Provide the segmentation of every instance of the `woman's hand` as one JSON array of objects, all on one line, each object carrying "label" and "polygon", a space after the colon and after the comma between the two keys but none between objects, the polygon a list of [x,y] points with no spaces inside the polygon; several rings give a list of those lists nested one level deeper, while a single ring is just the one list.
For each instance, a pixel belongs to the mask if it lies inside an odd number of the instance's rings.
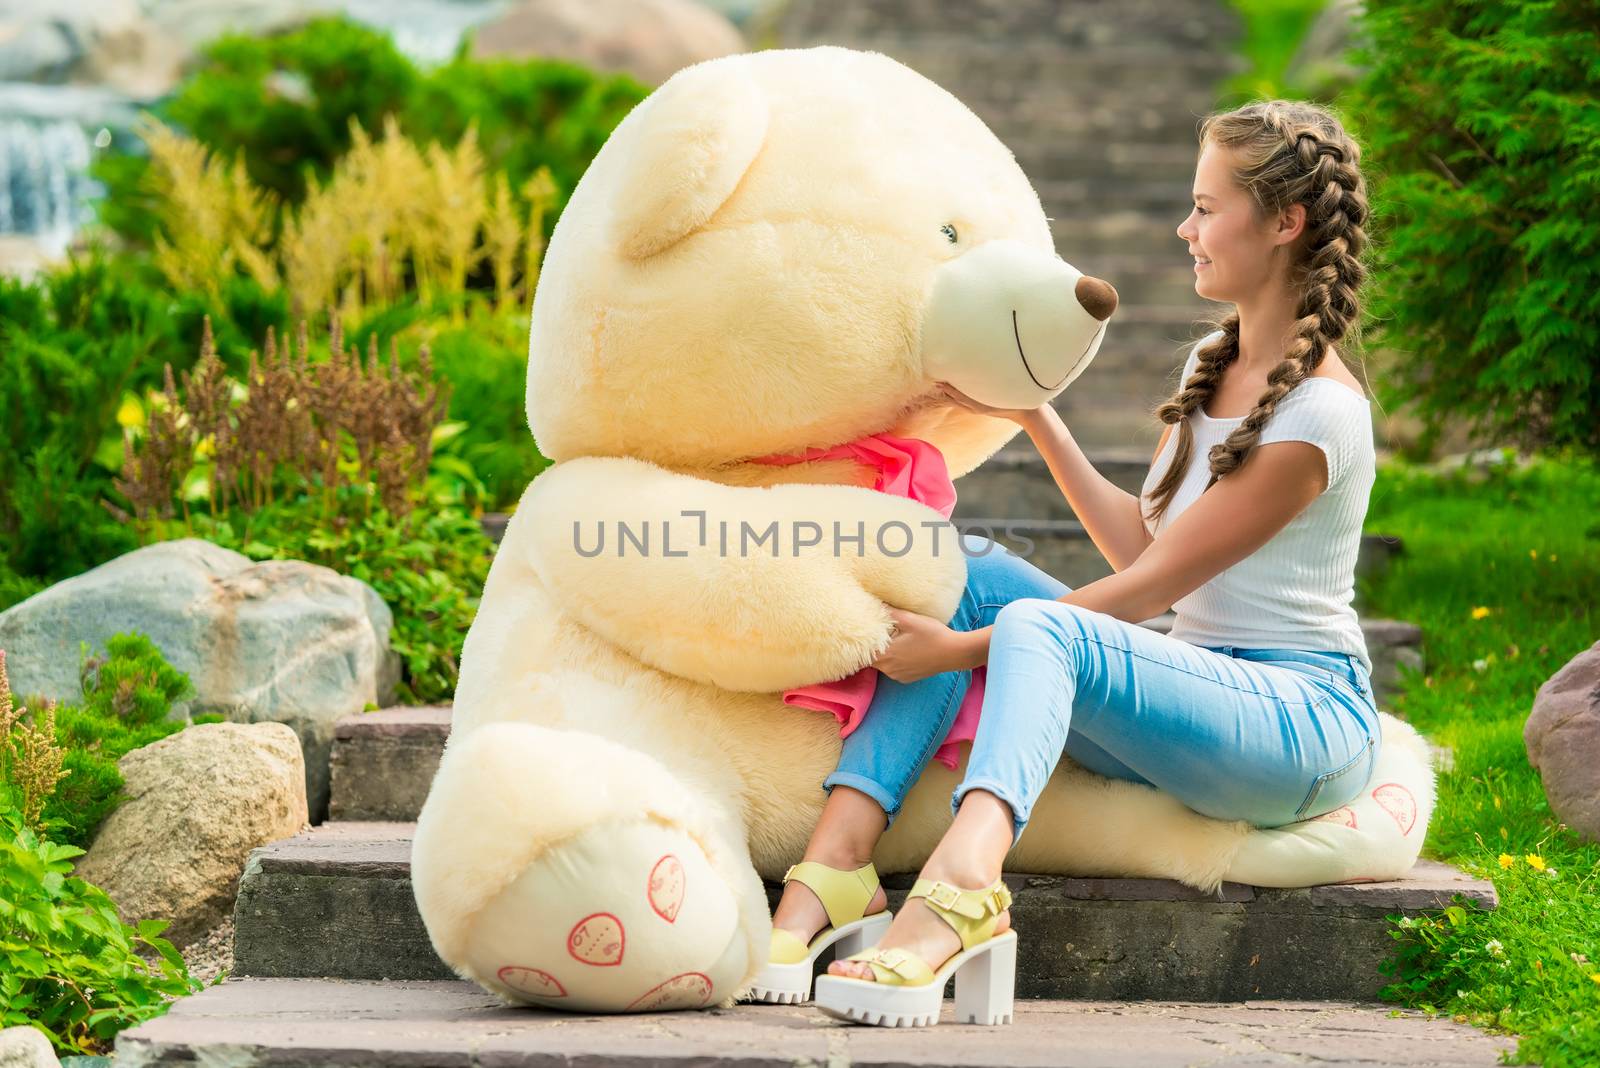
[{"label": "woman's hand", "polygon": [[1028,409],[1003,409],[989,406],[966,395],[948,383],[940,381],[937,385],[942,395],[951,403],[976,413],[1009,420],[1024,425],[1029,421],[1038,417],[1041,409],[1048,406],[1047,404]]},{"label": "woman's hand", "polygon": [[889,612],[896,626],[889,646],[871,665],[898,682],[909,683],[947,671],[965,668],[968,652],[962,633],[931,617],[890,607]]}]

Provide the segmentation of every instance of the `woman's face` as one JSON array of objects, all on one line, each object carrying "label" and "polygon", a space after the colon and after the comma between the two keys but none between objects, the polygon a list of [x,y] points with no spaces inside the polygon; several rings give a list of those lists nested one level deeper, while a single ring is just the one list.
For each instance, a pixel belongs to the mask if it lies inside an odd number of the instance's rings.
[{"label": "woman's face", "polygon": [[1294,205],[1278,219],[1258,220],[1250,194],[1234,182],[1230,170],[1232,159],[1229,150],[1207,143],[1198,160],[1193,188],[1195,206],[1176,231],[1195,259],[1196,293],[1207,300],[1245,304],[1267,287],[1281,282],[1289,257],[1277,251],[1296,238],[1303,228],[1304,206]]}]

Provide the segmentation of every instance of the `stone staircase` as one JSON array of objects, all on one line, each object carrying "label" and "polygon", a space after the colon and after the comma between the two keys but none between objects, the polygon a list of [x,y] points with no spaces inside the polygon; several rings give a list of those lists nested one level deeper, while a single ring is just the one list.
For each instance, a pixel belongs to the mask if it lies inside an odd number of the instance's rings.
[{"label": "stone staircase", "polygon": [[[1488,908],[1495,905],[1493,887],[1440,864],[1422,862],[1405,881],[1281,890],[1227,884],[1214,898],[1165,880],[1071,878],[1022,874],[1007,876],[1016,897],[1014,916],[1024,942],[1018,994],[1023,997],[1224,1000],[1261,997],[1315,999],[1373,995],[1381,982],[1375,967],[1390,947],[1384,916],[1441,907],[1457,892]],[[262,977],[333,977],[347,979],[441,979],[453,975],[434,953],[414,905],[409,878],[411,832],[450,730],[448,707],[401,707],[349,717],[339,722],[331,761],[331,822],[252,852],[243,875],[235,912],[235,975]],[[902,900],[911,876],[886,877],[893,908]]]},{"label": "stone staircase", "polygon": [[[436,956],[415,905],[409,871],[413,827],[449,735],[449,707],[399,707],[348,717],[338,723],[330,764],[330,822],[251,852],[242,876],[235,911],[234,967],[229,980],[118,1036],[116,1062],[129,1068],[161,1065],[308,1066],[623,1064],[698,1064],[799,1063],[798,1048],[819,1032],[828,1064],[882,1059],[922,1065],[1018,1063],[1180,1065],[1220,1062],[1218,1045],[1248,1057],[1238,1063],[1290,1063],[1257,1058],[1269,1033],[1292,1061],[1312,1047],[1341,1055],[1352,1044],[1383,1053],[1381,1064],[1492,1065],[1498,1049],[1480,1036],[1421,1023],[1392,1033],[1388,1008],[1365,1005],[1386,981],[1377,968],[1391,948],[1388,917],[1440,909],[1459,897],[1486,909],[1497,906],[1493,885],[1437,863],[1422,862],[1402,881],[1283,890],[1226,884],[1212,897],[1168,880],[1093,879],[1008,873],[1015,922],[1024,943],[1019,963],[1017,1024],[976,1043],[967,1029],[948,1029],[953,1038],[901,1037],[831,1023],[809,1008],[750,1007],[659,1017],[584,1017],[503,1005],[471,984],[459,982]],[[1097,1039],[1090,1057],[1072,1043],[1110,1018],[1138,1018],[1142,1027]],[[911,876],[886,877],[891,908],[901,907]],[[1211,1037],[1188,1045],[1178,1039],[1199,1028]]]}]

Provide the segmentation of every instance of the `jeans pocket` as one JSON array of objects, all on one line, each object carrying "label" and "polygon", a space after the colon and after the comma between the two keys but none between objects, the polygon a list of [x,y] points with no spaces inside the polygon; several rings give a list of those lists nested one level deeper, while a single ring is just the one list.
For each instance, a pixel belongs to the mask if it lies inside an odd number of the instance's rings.
[{"label": "jeans pocket", "polygon": [[1369,758],[1373,753],[1375,741],[1369,736],[1359,753],[1341,766],[1317,777],[1295,815],[1296,820],[1308,819],[1332,810],[1349,801],[1359,794],[1371,769]]}]

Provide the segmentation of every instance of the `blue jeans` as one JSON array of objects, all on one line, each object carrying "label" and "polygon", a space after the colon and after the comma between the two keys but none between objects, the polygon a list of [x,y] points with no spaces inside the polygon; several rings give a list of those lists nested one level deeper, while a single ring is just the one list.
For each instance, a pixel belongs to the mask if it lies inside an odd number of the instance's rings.
[{"label": "blue jeans", "polygon": [[[1197,646],[1117,618],[1057,601],[1070,588],[989,539],[965,535],[969,581],[949,626],[962,632],[992,625],[982,715],[963,779],[952,796],[952,810],[973,787],[987,790],[1010,805],[1018,838],[1062,753],[1098,775],[1156,786],[1201,814],[1276,827],[1334,810],[1359,795],[1377,759],[1381,734],[1368,671],[1358,656],[1328,651]],[[947,734],[970,681],[970,671],[949,671],[904,685],[882,675],[866,717],[844,742],[840,762],[822,786],[847,785],[875,799],[892,823],[905,797]]]}]

